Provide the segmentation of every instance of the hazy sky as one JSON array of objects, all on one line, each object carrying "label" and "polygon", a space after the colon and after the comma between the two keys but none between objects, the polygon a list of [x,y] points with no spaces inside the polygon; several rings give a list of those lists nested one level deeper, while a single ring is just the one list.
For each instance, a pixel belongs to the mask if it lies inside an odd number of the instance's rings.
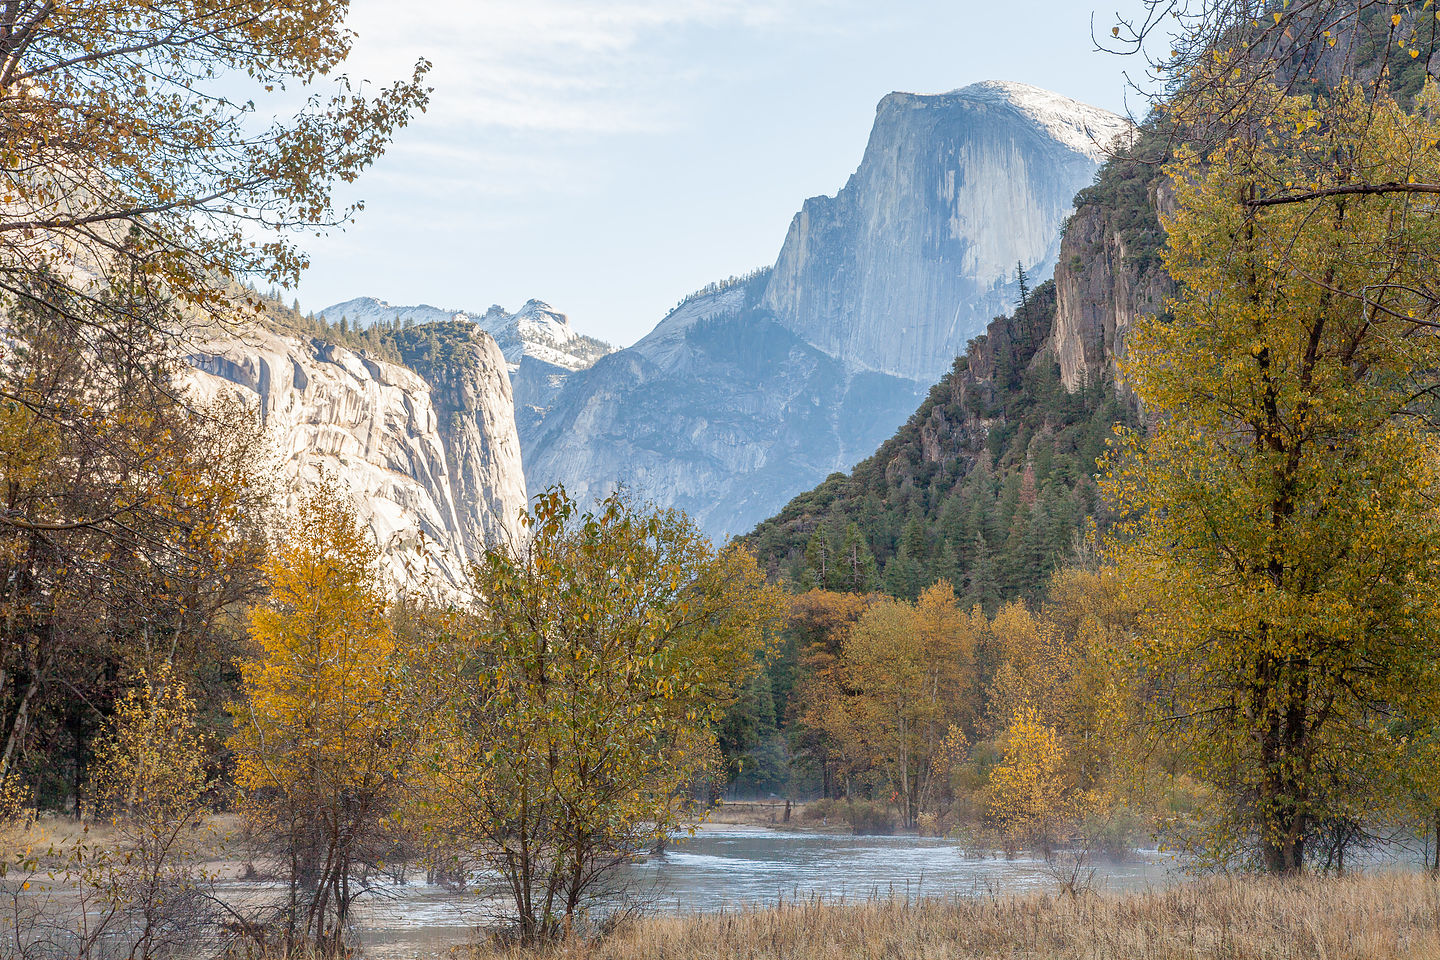
[{"label": "hazy sky", "polygon": [[[622,346],[644,335],[682,296],[708,282],[773,262],[791,218],[806,197],[838,191],[860,160],[878,99],[891,91],[940,92],[989,78],[1025,81],[1119,112],[1127,105],[1122,71],[1141,66],[1133,61],[1092,51],[1090,3],[1080,0],[951,0],[947,2],[824,0],[353,0],[350,24],[359,37],[349,73],[377,82],[405,76],[417,55],[432,59],[433,103],[345,199],[363,198],[367,208],[345,232],[307,242],[313,264],[298,294],[311,311],[357,295],[478,311],[496,302],[512,310],[533,296],[567,312],[576,328]],[[1108,33],[1116,0],[1095,12],[1096,29]]]}]

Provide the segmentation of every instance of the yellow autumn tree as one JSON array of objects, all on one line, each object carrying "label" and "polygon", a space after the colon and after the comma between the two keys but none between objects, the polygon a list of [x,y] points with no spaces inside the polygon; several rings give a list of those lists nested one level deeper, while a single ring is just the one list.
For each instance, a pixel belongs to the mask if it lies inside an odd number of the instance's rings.
[{"label": "yellow autumn tree", "polygon": [[871,769],[883,771],[892,793],[899,799],[905,825],[914,825],[922,800],[933,791],[934,762],[952,727],[972,723],[976,712],[975,650],[984,625],[983,617],[959,609],[949,582],[941,581],[926,589],[915,603],[888,599],[872,605],[847,633],[842,650],[844,697],[834,703],[825,718],[834,736],[866,760]]},{"label": "yellow autumn tree", "polygon": [[[27,3],[7,8],[0,40],[0,99],[5,115],[0,150],[9,160],[0,169],[6,206],[0,220],[0,287],[13,292],[17,278],[48,263],[78,292],[123,244],[127,263],[141,264],[186,303],[213,304],[225,299],[224,281],[249,274],[293,284],[308,261],[292,239],[299,230],[315,230],[348,221],[360,206],[335,207],[334,184],[351,182],[383,152],[391,135],[427,104],[426,61],[418,60],[409,78],[386,87],[366,88],[342,73],[355,37],[345,26],[348,3],[275,4],[253,0],[217,4],[193,0],[160,0],[139,4],[78,0],[64,3]],[[92,301],[67,312],[78,331],[89,326]],[[253,226],[272,228],[263,241],[254,239]]]},{"label": "yellow autumn tree", "polygon": [[1038,615],[1018,599],[1002,606],[989,624],[989,652],[995,665],[986,697],[990,730],[1001,730],[1027,702],[1043,702],[1052,707],[1063,696],[1071,667],[1072,652],[1070,640],[1043,616]]},{"label": "yellow autumn tree", "polygon": [[878,597],[813,589],[791,598],[787,627],[794,638],[799,652],[795,699],[797,728],[794,741],[797,753],[817,765],[820,774],[822,797],[834,796],[865,761],[852,751],[845,735],[842,647],[844,635]]},{"label": "yellow autumn tree", "polygon": [[1409,113],[1383,91],[1369,95],[1349,85],[1303,99],[1252,83],[1256,119],[1204,154],[1184,154],[1169,173],[1177,195],[1164,262],[1181,289],[1167,316],[1143,318],[1130,332],[1122,372],[1155,421],[1153,430],[1125,432],[1107,467],[1106,495],[1126,516],[1112,537],[1116,561],[1154,597],[1140,617],[1145,640],[1135,652],[1136,675],[1152,687],[1150,727],[1214,793],[1213,815],[1179,839],[1196,855],[1295,874],[1320,853],[1324,825],[1387,805],[1395,767],[1407,761],[1396,721],[1431,727],[1440,691],[1440,443],[1435,432],[1436,311],[1434,257],[1440,234],[1432,197],[1357,185],[1440,180],[1440,104],[1432,83]]},{"label": "yellow autumn tree", "polygon": [[321,951],[339,951],[357,890],[355,875],[382,862],[392,846],[392,819],[405,794],[424,721],[410,700],[402,658],[387,615],[387,598],[377,579],[378,548],[358,523],[353,504],[333,481],[326,481],[306,496],[265,569],[270,588],[266,602],[252,609],[250,633],[259,655],[241,664],[244,698],[231,708],[237,728],[230,742],[236,756],[236,783],[243,793],[243,809],[252,830],[268,841],[289,887],[283,909],[287,950],[307,941]]},{"label": "yellow autumn tree", "polygon": [[1020,706],[1007,725],[999,739],[1004,759],[991,770],[987,792],[987,809],[1008,843],[1046,846],[1064,839],[1074,823],[1076,810],[1065,750],[1055,727],[1047,723],[1035,707],[1027,703]]},{"label": "yellow autumn tree", "polygon": [[210,785],[204,768],[209,754],[196,725],[195,708],[184,683],[175,677],[169,664],[163,662],[151,671],[140,670],[135,682],[118,703],[107,734],[98,744],[91,782],[93,811],[119,822],[138,821],[181,828],[203,810],[203,796]]},{"label": "yellow autumn tree", "polygon": [[457,627],[448,737],[439,754],[440,774],[427,795],[433,829],[500,876],[511,915],[525,943],[547,940],[568,931],[619,866],[700,816],[690,797],[691,785],[717,762],[713,727],[755,670],[785,607],[748,552],[734,546],[718,550],[682,513],[649,511],[616,496],[585,512],[558,487],[538,497],[522,519],[525,539],[490,551],[474,571],[475,604]]}]

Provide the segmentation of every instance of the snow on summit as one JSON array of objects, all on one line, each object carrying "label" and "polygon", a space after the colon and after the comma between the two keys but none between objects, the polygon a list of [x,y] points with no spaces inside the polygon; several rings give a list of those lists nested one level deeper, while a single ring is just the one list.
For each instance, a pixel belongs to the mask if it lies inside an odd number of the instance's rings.
[{"label": "snow on summit", "polygon": [[1060,143],[1099,162],[1108,159],[1110,149],[1117,139],[1129,135],[1134,126],[1126,119],[1108,111],[1030,84],[1010,81],[987,80],[954,90],[945,95],[980,101],[1007,102],[1029,116]]},{"label": "snow on summit", "polygon": [[317,315],[332,323],[344,318],[351,324],[361,328],[389,322],[421,324],[454,321],[474,323],[495,339],[513,369],[526,356],[572,371],[587,368],[613,349],[608,344],[575,331],[564,314],[542,301],[533,298],[512,314],[496,304],[484,312],[444,309],[426,304],[400,306],[372,297],[359,297],[323,308]]}]

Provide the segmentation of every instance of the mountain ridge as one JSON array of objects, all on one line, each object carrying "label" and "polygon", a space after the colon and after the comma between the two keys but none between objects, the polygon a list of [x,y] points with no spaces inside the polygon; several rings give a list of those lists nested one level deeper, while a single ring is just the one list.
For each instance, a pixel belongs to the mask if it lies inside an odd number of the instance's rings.
[{"label": "mountain ridge", "polygon": [[[1102,528],[1110,521],[1094,487],[1095,463],[1116,423],[1139,424],[1141,415],[1120,370],[1130,323],[1143,314],[1161,312],[1175,289],[1158,258],[1165,236],[1159,213],[1174,206],[1173,190],[1154,158],[1165,156],[1169,141],[1161,130],[1145,128],[1126,152],[1104,164],[1094,182],[1076,194],[1076,210],[1064,227],[1054,279],[1034,290],[1016,310],[991,322],[898,430],[849,473],[836,473],[797,496],[744,537],[773,575],[802,586],[877,590],[911,598],[935,579],[949,579],[963,601],[991,609],[1008,598],[1039,598],[1050,572],[1082,551],[1089,524]],[[846,550],[869,562],[854,567],[874,570],[865,583],[854,583],[828,570],[827,561]]]}]

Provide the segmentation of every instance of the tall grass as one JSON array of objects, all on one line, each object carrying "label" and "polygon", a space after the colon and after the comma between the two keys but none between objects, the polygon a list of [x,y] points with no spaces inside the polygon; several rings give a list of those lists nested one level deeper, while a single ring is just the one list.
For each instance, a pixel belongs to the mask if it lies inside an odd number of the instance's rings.
[{"label": "tall grass", "polygon": [[[624,925],[603,938],[571,941],[546,952],[558,960],[987,960],[1333,960],[1440,960],[1440,884],[1421,873],[1388,873],[1379,875],[1285,881],[1250,878],[1200,880],[1146,893],[1068,896],[1033,895],[831,904],[805,902],[709,915],[643,918]],[[529,955],[510,947],[476,946],[470,960],[518,960]]]}]

